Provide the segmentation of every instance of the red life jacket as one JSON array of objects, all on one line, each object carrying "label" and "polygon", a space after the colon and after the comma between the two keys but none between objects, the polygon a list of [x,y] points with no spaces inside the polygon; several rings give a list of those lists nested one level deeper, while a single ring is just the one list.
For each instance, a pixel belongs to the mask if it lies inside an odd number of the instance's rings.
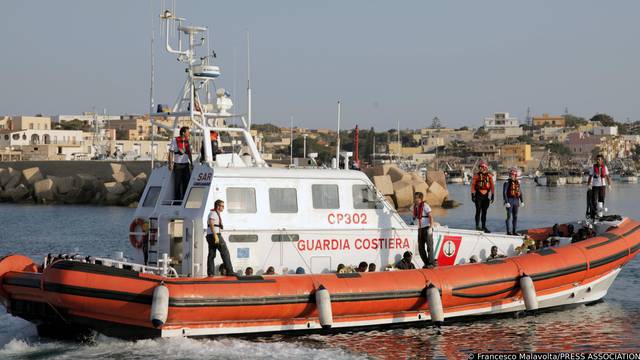
[{"label": "red life jacket", "polygon": [[475,185],[476,191],[485,190],[487,191],[491,189],[491,181],[490,174],[481,172],[479,172],[475,175],[477,176],[476,187]]},{"label": "red life jacket", "polygon": [[509,182],[507,190],[507,197],[512,198],[520,198],[521,192],[520,185],[518,180],[509,180]]},{"label": "red life jacket", "polygon": [[180,154],[180,150],[181,150],[186,154],[190,155],[191,153],[190,145],[188,139],[184,139],[187,141],[183,141],[182,137],[178,136],[177,138],[176,136],[177,150],[173,153],[178,154]]},{"label": "red life jacket", "polygon": [[416,207],[414,204],[413,211],[413,215],[414,219],[418,219],[419,225],[420,227],[421,225],[421,224],[423,216],[424,204],[425,204],[424,201],[421,201]]},{"label": "red life jacket", "polygon": [[593,165],[594,177],[603,177],[607,175],[604,163],[600,166],[597,163]]}]

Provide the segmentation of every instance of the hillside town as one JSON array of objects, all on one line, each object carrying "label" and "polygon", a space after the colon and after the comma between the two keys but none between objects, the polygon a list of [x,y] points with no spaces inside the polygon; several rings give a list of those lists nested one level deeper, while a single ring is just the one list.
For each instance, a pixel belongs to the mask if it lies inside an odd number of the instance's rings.
[{"label": "hillside town", "polygon": [[[506,112],[497,112],[476,121],[476,127],[449,128],[436,116],[425,128],[379,130],[373,129],[344,129],[340,131],[341,150],[350,153],[351,162],[356,157],[360,162],[351,166],[361,168],[391,162],[409,170],[437,168],[450,172],[463,167],[472,168],[478,159],[487,160],[496,171],[516,166],[528,174],[552,165],[552,158],[565,169],[585,167],[596,154],[603,154],[607,161],[620,170],[634,170],[640,156],[640,122],[618,122],[606,114],[597,114],[589,119],[568,114],[558,115],[543,114],[531,116],[522,121]],[[0,161],[84,160],[150,160],[152,156],[157,160],[165,160],[171,136],[161,128],[151,125],[147,115],[130,115],[110,116],[87,112],[77,115],[0,116]],[[331,159],[335,156],[336,130],[329,128],[282,127],[268,124],[253,124],[251,133],[263,157],[274,166],[309,165],[311,158],[316,166],[331,166]],[[222,151],[236,151],[234,139],[221,137],[220,144]],[[155,122],[169,124],[170,120],[156,117]],[[356,132],[358,137],[356,150]]]}]

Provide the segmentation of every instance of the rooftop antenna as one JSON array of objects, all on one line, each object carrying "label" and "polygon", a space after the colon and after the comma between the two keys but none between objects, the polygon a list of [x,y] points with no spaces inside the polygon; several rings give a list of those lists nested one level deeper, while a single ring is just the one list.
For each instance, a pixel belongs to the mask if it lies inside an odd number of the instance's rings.
[{"label": "rooftop antenna", "polygon": [[530,107],[527,107],[526,116],[526,122],[528,126],[532,126],[533,125],[532,122],[531,110]]}]

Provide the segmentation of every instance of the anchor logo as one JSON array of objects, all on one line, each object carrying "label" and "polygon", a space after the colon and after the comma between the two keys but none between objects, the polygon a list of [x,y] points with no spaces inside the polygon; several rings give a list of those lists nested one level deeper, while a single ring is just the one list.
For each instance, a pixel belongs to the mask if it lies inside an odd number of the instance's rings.
[{"label": "anchor logo", "polygon": [[449,240],[450,241],[446,241],[443,245],[443,250],[442,248],[443,254],[447,257],[451,257],[455,254],[456,248],[456,246],[454,242]]}]

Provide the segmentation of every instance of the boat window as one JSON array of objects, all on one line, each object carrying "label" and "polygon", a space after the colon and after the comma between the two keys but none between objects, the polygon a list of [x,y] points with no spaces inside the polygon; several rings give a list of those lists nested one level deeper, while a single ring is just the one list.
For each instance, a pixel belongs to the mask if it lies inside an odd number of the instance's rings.
[{"label": "boat window", "polygon": [[312,185],[312,189],[313,207],[316,209],[340,209],[339,200],[338,189],[338,185],[315,184]]},{"label": "boat window", "polygon": [[206,187],[192,187],[190,191],[185,204],[185,208],[194,208],[198,209],[201,208],[206,196]]},{"label": "boat window", "polygon": [[297,234],[273,234],[271,237],[272,242],[297,242],[299,239],[299,235]]},{"label": "boat window", "polygon": [[233,187],[226,190],[227,200],[226,205],[229,213],[257,213],[256,206],[255,188],[245,188]]},{"label": "boat window", "polygon": [[367,185],[352,185],[353,199],[353,203],[354,209],[376,209],[377,201],[376,193]]},{"label": "boat window", "polygon": [[249,242],[257,242],[258,240],[258,236],[256,235],[247,234],[245,235],[230,235],[229,237],[229,241],[232,242],[248,243]]},{"label": "boat window", "polygon": [[161,187],[160,187],[153,186],[148,189],[147,194],[143,202],[142,208],[143,207],[155,207],[156,204],[160,193]]},{"label": "boat window", "polygon": [[272,213],[298,213],[297,192],[295,188],[270,188],[269,193],[270,209]]}]

